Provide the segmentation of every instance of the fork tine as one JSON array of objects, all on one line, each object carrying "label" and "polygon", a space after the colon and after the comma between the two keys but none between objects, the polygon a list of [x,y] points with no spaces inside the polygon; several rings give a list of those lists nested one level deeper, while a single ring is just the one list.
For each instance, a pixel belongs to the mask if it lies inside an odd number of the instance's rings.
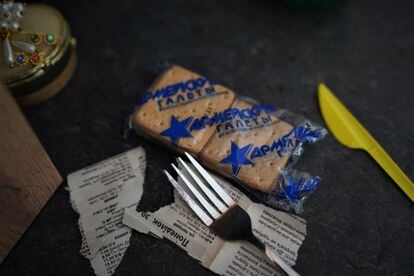
[{"label": "fork tine", "polygon": [[202,190],[213,203],[218,209],[220,212],[224,213],[227,209],[228,207],[223,204],[220,200],[220,199],[216,197],[213,193],[203,182],[194,172],[179,156],[178,158],[179,162],[183,165],[186,170],[195,181]]},{"label": "fork tine", "polygon": [[172,162],[172,166],[179,176],[201,204],[208,212],[214,219],[217,219],[220,215],[216,209],[206,200],[194,186],[182,173]]},{"label": "fork tine", "polygon": [[164,170],[164,172],[167,177],[169,181],[176,190],[179,193],[181,197],[201,220],[202,222],[208,226],[214,221],[206,214],[204,210],[199,207],[198,205],[187,193],[177,182],[168,172],[168,171]]},{"label": "fork tine", "polygon": [[234,200],[226,193],[223,189],[207,171],[188,153],[186,151],[185,153],[188,158],[198,171],[204,178],[207,182],[214,190],[226,204],[230,207],[230,206],[235,204]]}]

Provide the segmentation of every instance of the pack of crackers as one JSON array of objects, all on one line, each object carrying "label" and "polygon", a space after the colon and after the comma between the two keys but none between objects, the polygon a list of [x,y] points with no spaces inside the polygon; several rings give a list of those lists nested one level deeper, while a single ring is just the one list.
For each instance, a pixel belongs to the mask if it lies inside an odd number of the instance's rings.
[{"label": "pack of crackers", "polygon": [[303,153],[304,144],[317,142],[326,134],[326,130],[299,116],[294,115],[286,110],[258,103],[251,99],[237,96],[235,92],[209,79],[178,66],[174,65],[166,69],[159,76],[141,99],[133,114],[129,117],[129,126],[135,130],[138,135],[155,140],[179,152],[188,152],[213,171],[237,181],[266,204],[288,210],[293,210],[297,213],[301,213],[304,200],[315,190],[319,183],[319,178],[293,169],[293,165]]}]

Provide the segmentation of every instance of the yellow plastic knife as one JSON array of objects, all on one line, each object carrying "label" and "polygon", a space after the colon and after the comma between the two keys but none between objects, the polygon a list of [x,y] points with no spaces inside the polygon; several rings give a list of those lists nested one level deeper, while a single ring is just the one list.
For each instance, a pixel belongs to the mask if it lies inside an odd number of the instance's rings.
[{"label": "yellow plastic knife", "polygon": [[407,195],[414,203],[414,184],[404,173],[380,145],[336,97],[327,87],[325,84],[321,83],[318,89],[318,95],[320,108],[324,119],[329,128],[337,140],[345,146],[355,149],[362,149],[368,152],[374,159]]}]

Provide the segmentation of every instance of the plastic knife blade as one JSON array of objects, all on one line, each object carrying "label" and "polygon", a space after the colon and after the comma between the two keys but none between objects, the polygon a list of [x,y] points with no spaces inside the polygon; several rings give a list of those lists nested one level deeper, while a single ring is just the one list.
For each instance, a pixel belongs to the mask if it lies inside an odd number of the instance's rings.
[{"label": "plastic knife blade", "polygon": [[368,152],[373,158],[407,195],[414,203],[414,184],[404,173],[380,145],[361,124],[323,83],[320,83],[318,90],[318,95],[319,103],[322,115],[331,132],[339,142],[348,147],[355,149],[362,149]]}]

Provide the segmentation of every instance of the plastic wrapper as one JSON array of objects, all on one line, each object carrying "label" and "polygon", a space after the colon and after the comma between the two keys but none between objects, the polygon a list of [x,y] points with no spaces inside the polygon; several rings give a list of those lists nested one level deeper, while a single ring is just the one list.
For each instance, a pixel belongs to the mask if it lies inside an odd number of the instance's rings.
[{"label": "plastic wrapper", "polygon": [[163,143],[178,151],[187,151],[196,155],[201,151],[215,131],[213,127],[208,127],[200,129],[194,129],[194,120],[202,117],[208,114],[214,114],[231,107],[235,97],[235,93],[228,89],[206,78],[178,66],[172,66],[162,72],[139,102],[138,106],[131,117],[130,126],[134,128],[139,135],[150,137]]},{"label": "plastic wrapper", "polygon": [[317,188],[320,178],[294,170],[293,166],[303,154],[305,144],[317,142],[326,134],[326,130],[301,117],[282,109],[275,108],[266,104],[260,104],[249,98],[239,97],[231,90],[199,75],[177,66],[170,66],[158,77],[129,118],[128,127],[134,129],[138,135],[154,139],[179,152],[187,151],[197,158],[207,167],[240,183],[265,204],[298,213],[302,212],[304,200]]}]

